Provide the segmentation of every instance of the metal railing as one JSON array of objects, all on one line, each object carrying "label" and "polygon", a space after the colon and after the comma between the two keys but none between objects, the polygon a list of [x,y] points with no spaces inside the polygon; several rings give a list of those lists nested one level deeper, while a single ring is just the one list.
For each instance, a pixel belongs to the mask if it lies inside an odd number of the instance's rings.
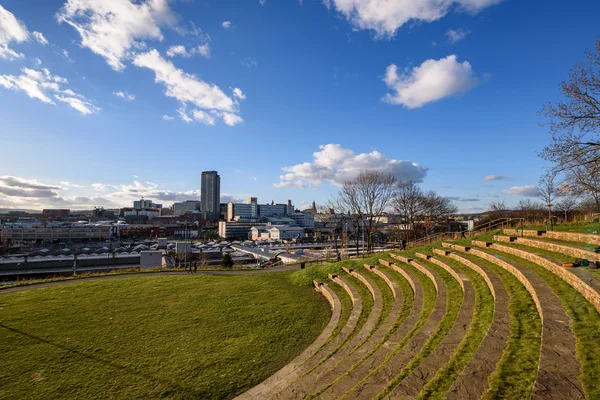
[{"label": "metal railing", "polygon": [[430,235],[407,243],[407,248],[421,246],[443,240],[452,240],[461,238],[463,234],[467,237],[472,237],[476,234],[488,232],[497,229],[514,220],[521,221],[521,228],[523,225],[524,218],[500,218],[495,220],[476,226],[470,231],[466,232],[443,232]]}]

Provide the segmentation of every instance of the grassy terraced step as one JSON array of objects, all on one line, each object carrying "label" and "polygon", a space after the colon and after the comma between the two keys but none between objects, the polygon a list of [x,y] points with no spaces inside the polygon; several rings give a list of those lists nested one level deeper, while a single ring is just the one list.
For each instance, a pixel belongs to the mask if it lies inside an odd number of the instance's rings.
[{"label": "grassy terraced step", "polygon": [[[598,333],[600,329],[600,315],[592,304],[587,301],[578,291],[561,278],[542,266],[522,258],[496,250],[490,249],[489,251],[517,263],[528,269],[531,274],[535,274],[554,294],[560,301],[564,310],[570,319],[570,329],[575,337],[576,357],[581,366],[580,370],[574,372],[582,386],[586,398],[600,398],[600,388],[598,384],[600,377],[600,372],[597,367],[600,363],[600,343],[598,339]],[[546,396],[546,392],[542,392],[541,396]],[[552,332],[556,335],[556,329]]]},{"label": "grassy terraced step", "polygon": [[580,374],[581,366],[576,356],[576,343],[575,336],[569,327],[571,320],[559,299],[539,276],[530,269],[492,249],[486,249],[487,252],[497,257],[501,257],[503,262],[507,262],[520,271],[527,279],[535,291],[542,309],[542,342],[538,376],[537,376],[532,398],[564,399],[585,399],[581,384],[577,378]]},{"label": "grassy terraced step", "polygon": [[311,373],[316,370],[326,370],[334,366],[342,358],[350,354],[367,339],[371,336],[379,321],[383,308],[381,292],[379,288],[371,279],[360,273],[351,269],[344,267],[343,270],[350,276],[361,282],[369,291],[373,300],[373,305],[364,324],[360,328],[358,332],[341,346],[339,347],[326,358],[317,363],[307,363],[298,370],[302,375],[276,393],[270,398],[277,399],[302,398],[314,391],[313,379]]},{"label": "grassy terraced step", "polygon": [[336,399],[342,396],[355,385],[389,360],[403,348],[425,323],[432,312],[435,305],[436,293],[434,285],[429,278],[411,266],[405,266],[401,267],[381,258],[380,263],[393,269],[407,279],[414,292],[414,300],[409,315],[403,320],[401,324],[383,345],[365,359],[355,365],[343,376],[319,395],[318,399]]},{"label": "grassy terraced step", "polygon": [[[437,294],[434,307],[429,317],[415,333],[408,344],[387,361],[379,366],[364,379],[345,393],[344,398],[373,398],[392,390],[396,384],[415,368],[421,360],[418,356],[422,350],[428,351],[432,350],[430,339],[438,340],[438,328],[443,325],[444,321],[450,319],[455,320],[458,309],[452,314],[452,303],[448,294],[447,284],[452,285],[453,279],[446,273],[440,273],[441,277],[431,269],[415,261],[411,261],[410,265],[423,272],[430,278],[437,289]],[[454,281],[454,298],[460,289]]]},{"label": "grassy terraced step", "polygon": [[509,302],[509,296],[500,278],[495,274],[486,272],[483,267],[468,259],[457,254],[443,251],[449,263],[453,263],[470,277],[477,291],[474,322],[453,359],[439,371],[435,378],[424,387],[419,397],[424,399],[473,400],[481,398],[489,387],[489,380],[496,368],[506,347],[510,332],[510,322],[508,306]]},{"label": "grassy terraced step", "polygon": [[600,261],[600,254],[575,246],[528,238],[523,238],[499,235],[494,235],[493,237],[494,241],[513,243],[522,244],[526,246],[537,248],[545,250],[564,254],[575,257],[596,261]]},{"label": "grassy terraced step", "polygon": [[[522,274],[513,267],[507,264],[496,265],[494,257],[484,252],[467,247],[444,242],[442,246],[446,248],[451,248],[463,253],[461,257],[483,268],[490,275],[490,280],[497,276],[503,285],[496,288],[504,287],[508,295],[508,307],[510,323],[510,333],[500,360],[496,363],[496,368],[488,380],[488,386],[482,398],[491,400],[499,398],[518,399],[530,398],[538,370],[541,345],[541,335],[542,331],[541,320],[536,300],[532,295],[531,290],[524,283]],[[452,391],[448,394],[448,398],[452,398]]]},{"label": "grassy terraced step", "polygon": [[[399,327],[401,322],[407,317],[410,309],[408,306],[412,304],[412,290],[410,286],[407,282],[401,288],[396,279],[388,272],[381,270],[373,265],[365,264],[364,267],[370,271],[381,277],[391,290],[394,300],[391,310],[384,321],[364,344],[356,349],[353,353],[342,359],[331,369],[316,369],[312,375],[312,384],[313,390],[310,397],[315,397],[323,392],[339,378],[345,375],[347,371],[351,370],[353,366],[359,363],[381,346],[390,335]],[[410,298],[411,302],[405,305],[403,299]]]},{"label": "grassy terraced step", "polygon": [[570,232],[548,231],[525,230],[523,231],[519,229],[503,229],[503,234],[511,236],[519,236],[521,235],[531,237],[544,237],[573,242],[577,242],[600,245],[600,235],[595,234],[575,233]]},{"label": "grassy terraced step", "polygon": [[516,246],[522,246],[515,244],[516,245],[495,243],[489,247],[497,250],[520,257],[539,265],[553,273],[565,281],[580,293],[595,307],[598,312],[600,312],[600,293],[556,262],[540,255]]},{"label": "grassy terraced step", "polygon": [[[441,367],[450,361],[456,351],[464,340],[467,333],[470,328],[474,318],[474,314],[476,298],[475,290],[467,276],[463,275],[462,271],[458,271],[447,263],[435,257],[428,257],[419,253],[417,256],[428,260],[450,274],[459,285],[463,294],[462,302],[456,318],[453,322],[453,325],[443,338],[423,360],[420,364],[409,373],[391,392],[388,397],[394,399],[413,399],[420,393],[423,388],[436,374]],[[455,299],[455,301],[460,301],[460,299]]]},{"label": "grassy terraced step", "polygon": [[330,340],[332,335],[341,318],[341,304],[340,300],[334,291],[329,288],[327,284],[315,280],[313,283],[316,290],[324,296],[330,304],[332,310],[332,314],[329,322],[323,331],[312,344],[293,360],[269,378],[258,385],[237,397],[237,399],[263,399],[268,397],[273,385],[289,376],[290,373],[316,354],[321,349],[324,344]]}]

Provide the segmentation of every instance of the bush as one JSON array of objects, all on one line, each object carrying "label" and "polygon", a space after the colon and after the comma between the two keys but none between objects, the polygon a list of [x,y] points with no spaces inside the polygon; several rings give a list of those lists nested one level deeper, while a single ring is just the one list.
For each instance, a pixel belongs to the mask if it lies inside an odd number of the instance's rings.
[{"label": "bush", "polygon": [[225,253],[222,258],[222,266],[226,268],[230,268],[233,267],[233,263],[234,264],[230,254],[229,253]]}]

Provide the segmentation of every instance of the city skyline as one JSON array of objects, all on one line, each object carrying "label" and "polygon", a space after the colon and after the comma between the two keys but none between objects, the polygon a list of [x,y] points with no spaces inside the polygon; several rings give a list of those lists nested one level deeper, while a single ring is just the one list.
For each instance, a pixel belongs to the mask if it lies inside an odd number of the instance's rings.
[{"label": "city skyline", "polygon": [[[194,1],[114,2],[126,5],[114,19],[98,3],[61,0],[37,1],[0,0],[0,106],[3,119],[2,142],[6,149],[0,163],[0,208],[16,209],[122,207],[141,197],[164,203],[200,199],[200,170],[218,170],[222,178],[221,202],[240,202],[252,195],[269,202],[293,199],[298,208],[308,207],[313,200],[324,205],[344,180],[353,177],[361,168],[393,172],[398,178],[418,180],[424,187],[454,200],[461,211],[482,212],[491,201],[504,200],[512,206],[521,199],[536,198],[537,182],[545,165],[536,155],[550,139],[547,127],[539,126],[541,106],[560,97],[559,84],[597,37],[596,18],[600,4],[587,1],[564,18],[566,2],[454,1],[439,9],[424,1],[421,11],[392,3],[390,11],[372,18],[363,13],[373,0],[358,1],[366,8],[346,9],[341,1]],[[144,24],[124,29],[118,18],[133,17]],[[96,26],[86,15],[97,15]],[[98,37],[101,28],[112,34]]]}]

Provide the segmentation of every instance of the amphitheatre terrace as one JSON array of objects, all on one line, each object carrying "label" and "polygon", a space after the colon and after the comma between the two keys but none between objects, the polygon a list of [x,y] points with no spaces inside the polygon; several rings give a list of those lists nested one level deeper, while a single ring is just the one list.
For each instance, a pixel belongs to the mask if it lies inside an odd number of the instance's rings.
[{"label": "amphitheatre terrace", "polygon": [[[121,366],[105,365],[102,357],[113,358],[108,352],[124,350],[107,344],[106,327],[92,324],[89,328],[99,333],[91,349],[77,334],[86,330],[75,326],[68,343],[43,320],[30,326],[19,317],[18,311],[31,310],[24,302],[42,297],[50,305],[71,287],[80,295],[105,284],[119,292],[119,284],[137,279],[134,290],[154,286],[162,296],[170,290],[153,279],[187,279],[184,290],[223,290],[218,302],[231,297],[235,287],[254,288],[257,282],[272,285],[280,294],[258,293],[275,297],[249,299],[273,315],[284,311],[294,318],[280,317],[276,328],[259,325],[253,335],[266,336],[239,343],[245,350],[233,355],[221,343],[214,347],[223,353],[209,356],[216,365],[208,366],[202,383],[186,377],[179,386],[172,383],[178,373],[151,364],[144,369],[144,354],[131,354],[122,367],[124,375],[134,374],[141,383],[134,389],[123,382],[131,396],[155,396],[158,392],[173,398],[306,399],[491,399],[504,398],[569,399],[600,398],[600,359],[600,273],[593,268],[600,259],[595,250],[600,244],[600,235],[569,232],[550,232],[522,229],[502,229],[480,233],[474,237],[434,242],[428,245],[299,269],[293,266],[275,267],[285,271],[235,272],[199,277],[153,275],[74,283],[32,290],[36,285],[5,288],[0,298],[2,340],[10,357],[20,358],[27,349],[53,344],[61,350],[40,361],[43,365],[34,368],[23,361],[2,361],[0,397],[11,397],[18,388],[24,395],[40,388],[46,397],[60,397],[57,387],[74,397],[86,397],[81,390],[104,391],[112,398],[115,393],[107,376]],[[70,356],[69,363],[89,373],[97,372],[103,376],[76,388],[60,380],[45,388],[43,379],[57,379],[49,374],[56,357]],[[173,349],[174,344],[157,348],[171,352],[168,359],[178,368],[187,356]],[[181,331],[198,329],[199,321],[176,314]],[[227,329],[244,329],[244,318],[233,310]],[[303,302],[290,309],[280,291],[288,291]],[[235,373],[217,364],[221,355],[235,362]],[[209,350],[202,345],[181,344],[189,352]],[[139,340],[165,341],[161,336],[143,335]],[[583,258],[588,261],[577,267],[563,266]],[[312,285],[322,300],[306,291]],[[35,375],[15,376],[21,369]],[[247,303],[246,293],[234,295]],[[37,328],[35,336],[26,326]],[[93,346],[102,349],[95,355]],[[222,341],[233,340],[227,334]],[[12,364],[16,370],[6,372]]]}]

